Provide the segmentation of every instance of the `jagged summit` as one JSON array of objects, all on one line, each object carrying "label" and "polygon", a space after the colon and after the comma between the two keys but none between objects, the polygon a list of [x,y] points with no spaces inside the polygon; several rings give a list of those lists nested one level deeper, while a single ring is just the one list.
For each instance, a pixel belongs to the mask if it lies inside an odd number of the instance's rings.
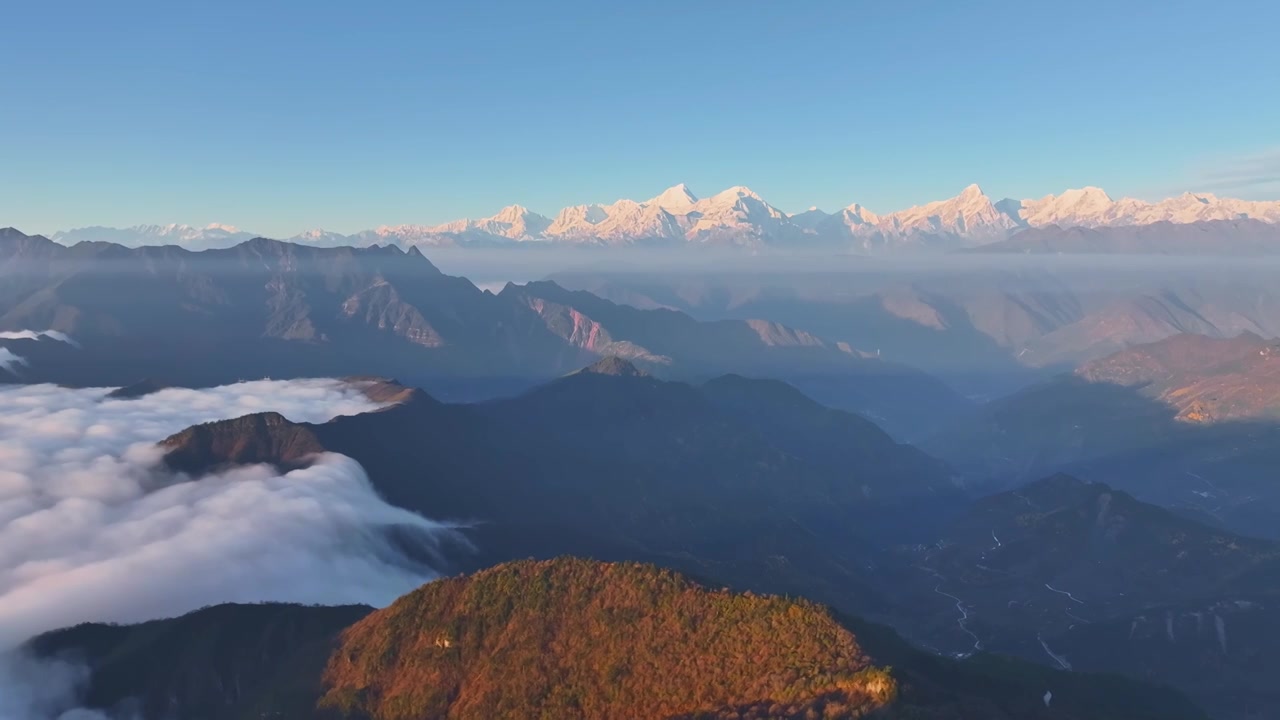
[{"label": "jagged summit", "polygon": [[522,205],[517,204],[513,204],[505,207],[492,217],[492,219],[508,222],[516,222],[521,220],[531,212]]},{"label": "jagged summit", "polygon": [[683,182],[667,189],[646,203],[660,207],[665,210],[679,212],[687,212],[699,200]]},{"label": "jagged summit", "polygon": [[858,203],[854,203],[843,209],[841,213],[847,222],[851,222],[855,224],[877,224],[880,220],[879,216]]},{"label": "jagged summit", "polygon": [[650,374],[642,370],[626,359],[615,356],[607,356],[575,372],[574,375],[601,375],[621,377],[650,377]]},{"label": "jagged summit", "polygon": [[256,235],[231,225],[214,222],[201,227],[175,223],[165,224],[144,224],[121,229],[97,226],[85,227],[54,233],[51,239],[70,246],[78,242],[93,241],[113,242],[130,247],[146,245],[178,245],[194,249],[226,247],[252,238]]},{"label": "jagged summit", "polygon": [[[460,219],[437,225],[384,225],[348,236],[316,228],[290,238],[314,246],[393,244],[404,247],[501,247],[529,241],[604,246],[689,243],[751,248],[775,245],[796,249],[796,238],[803,238],[817,246],[880,251],[904,247],[947,249],[976,246],[1004,240],[1020,230],[1053,226],[1076,228],[1120,227],[1248,220],[1280,225],[1280,201],[1249,201],[1218,197],[1209,193],[1188,192],[1155,202],[1126,198],[1114,199],[1099,187],[1085,186],[1034,199],[991,199],[977,183],[966,186],[955,196],[891,212],[874,212],[855,202],[829,218],[815,208],[792,215],[784,214],[751,189],[740,184],[700,199],[682,182],[647,200],[619,199],[609,204],[573,204],[547,217],[519,204],[508,205],[490,217]],[[203,226],[179,225],[140,225],[128,228],[89,227],[55,233],[51,238],[66,245],[84,241],[114,242],[128,246],[176,244],[193,249],[228,247],[255,235],[230,225],[213,223]]]},{"label": "jagged summit", "polygon": [[269,463],[283,469],[290,469],[304,465],[309,457],[325,449],[308,426],[292,422],[277,412],[262,412],[231,419],[195,425],[165,439],[159,444],[165,451],[165,462],[171,469],[194,475],[199,475],[224,466]]},{"label": "jagged summit", "polygon": [[763,198],[748,187],[744,186],[733,186],[709,198],[710,200],[721,201],[730,201],[745,198],[749,198],[763,202]]}]

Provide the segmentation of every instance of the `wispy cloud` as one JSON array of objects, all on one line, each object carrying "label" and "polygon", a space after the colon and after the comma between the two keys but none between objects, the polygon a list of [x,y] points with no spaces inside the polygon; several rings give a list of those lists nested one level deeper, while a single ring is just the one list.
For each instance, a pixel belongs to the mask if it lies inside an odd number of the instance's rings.
[{"label": "wispy cloud", "polygon": [[[67,334],[54,330],[35,331],[31,330],[19,330],[17,331],[0,331],[0,341],[11,340],[32,340],[37,341],[48,339],[67,344],[80,349],[80,344]],[[20,374],[19,367],[28,365],[27,359],[7,348],[0,346],[0,371],[4,371],[12,375]],[[7,720],[4,716],[0,716],[0,720]]]},{"label": "wispy cloud", "polygon": [[1199,189],[1234,193],[1242,197],[1248,195],[1260,199],[1273,199],[1280,191],[1280,147],[1272,147],[1252,153],[1222,158],[1203,164],[1195,177]]},{"label": "wispy cloud", "polygon": [[16,372],[18,367],[22,365],[26,365],[26,359],[5,348],[0,347],[0,370],[11,372]]},{"label": "wispy cloud", "polygon": [[80,347],[78,342],[66,334],[55,330],[34,331],[30,330],[21,330],[19,331],[6,331],[0,332],[0,340],[7,339],[19,339],[38,340],[43,338],[47,338],[72,345],[76,347]]}]

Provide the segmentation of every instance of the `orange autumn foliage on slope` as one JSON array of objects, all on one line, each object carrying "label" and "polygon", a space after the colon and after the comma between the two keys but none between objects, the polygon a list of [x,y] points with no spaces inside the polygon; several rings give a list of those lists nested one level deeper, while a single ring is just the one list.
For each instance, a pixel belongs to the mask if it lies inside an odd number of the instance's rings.
[{"label": "orange autumn foliage on slope", "polygon": [[856,718],[893,701],[897,686],[886,671],[873,667],[853,636],[818,605],[776,597],[708,590],[673,572],[636,563],[604,563],[566,558],[543,562],[523,561],[427,585],[346,630],[326,669],[321,707],[344,716],[391,720],[414,718],[596,718],[603,719],[725,717]]}]

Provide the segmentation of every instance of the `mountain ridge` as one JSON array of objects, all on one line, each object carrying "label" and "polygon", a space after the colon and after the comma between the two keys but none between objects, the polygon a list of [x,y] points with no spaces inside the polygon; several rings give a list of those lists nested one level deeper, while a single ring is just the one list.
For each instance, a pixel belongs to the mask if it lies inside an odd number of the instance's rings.
[{"label": "mountain ridge", "polygon": [[[492,216],[460,219],[435,225],[386,225],[348,235],[319,229],[306,230],[287,239],[320,246],[390,244],[403,246],[504,247],[520,245],[588,246],[681,245],[751,248],[839,248],[870,252],[900,249],[951,249],[997,243],[1025,229],[1142,227],[1166,222],[1174,226],[1249,220],[1269,225],[1280,224],[1280,201],[1249,201],[1190,192],[1153,202],[1124,197],[1115,201],[1102,189],[1089,186],[1035,199],[991,199],[974,183],[955,196],[887,213],[874,213],[855,202],[832,214],[813,208],[796,214],[785,213],[745,186],[736,186],[700,199],[682,182],[645,201],[628,199],[566,207],[547,216],[513,203]],[[126,245],[177,244],[195,248],[223,247],[253,236],[235,227],[213,223],[203,227],[184,225],[141,225],[128,228],[85,227],[55,232],[51,237],[58,242],[109,241]]]},{"label": "mountain ridge", "polygon": [[[13,353],[25,360],[17,379],[80,385],[123,386],[149,375],[176,385],[217,385],[247,377],[386,376],[428,389],[447,400],[491,397],[559,376],[606,356],[624,357],[645,371],[670,377],[701,378],[728,372],[774,375],[793,382],[815,377],[829,384],[823,399],[840,398],[835,404],[894,420],[893,433],[966,409],[967,402],[944,384],[909,367],[862,357],[812,335],[764,320],[701,322],[679,312],[639,310],[543,281],[508,287],[498,294],[482,290],[463,277],[446,275],[417,249],[388,245],[329,248],[258,238],[225,249],[191,250],[172,245],[131,248],[109,243],[60,244],[11,230],[0,235],[0,331],[56,330],[75,338],[79,346],[11,340]],[[890,389],[912,394],[913,405]]]}]

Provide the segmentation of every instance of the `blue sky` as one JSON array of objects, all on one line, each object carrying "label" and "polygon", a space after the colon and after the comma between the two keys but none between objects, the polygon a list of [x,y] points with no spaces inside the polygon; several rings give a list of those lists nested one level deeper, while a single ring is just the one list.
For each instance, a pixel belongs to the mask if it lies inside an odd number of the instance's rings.
[{"label": "blue sky", "polygon": [[514,201],[550,215],[565,204],[648,197],[679,181],[703,195],[744,183],[786,211],[860,203],[881,212],[953,194],[976,181],[992,196],[1037,196],[1087,184],[1148,199],[1192,188],[1245,197],[1280,199],[1280,42],[1280,4],[1271,2],[951,2],[922,0],[811,2],[576,2],[117,2],[43,0],[5,4],[0,19],[7,29],[0,69],[0,223],[36,233],[92,224],[223,222],[282,236],[314,226],[349,232],[384,223],[428,223],[489,214]]}]

